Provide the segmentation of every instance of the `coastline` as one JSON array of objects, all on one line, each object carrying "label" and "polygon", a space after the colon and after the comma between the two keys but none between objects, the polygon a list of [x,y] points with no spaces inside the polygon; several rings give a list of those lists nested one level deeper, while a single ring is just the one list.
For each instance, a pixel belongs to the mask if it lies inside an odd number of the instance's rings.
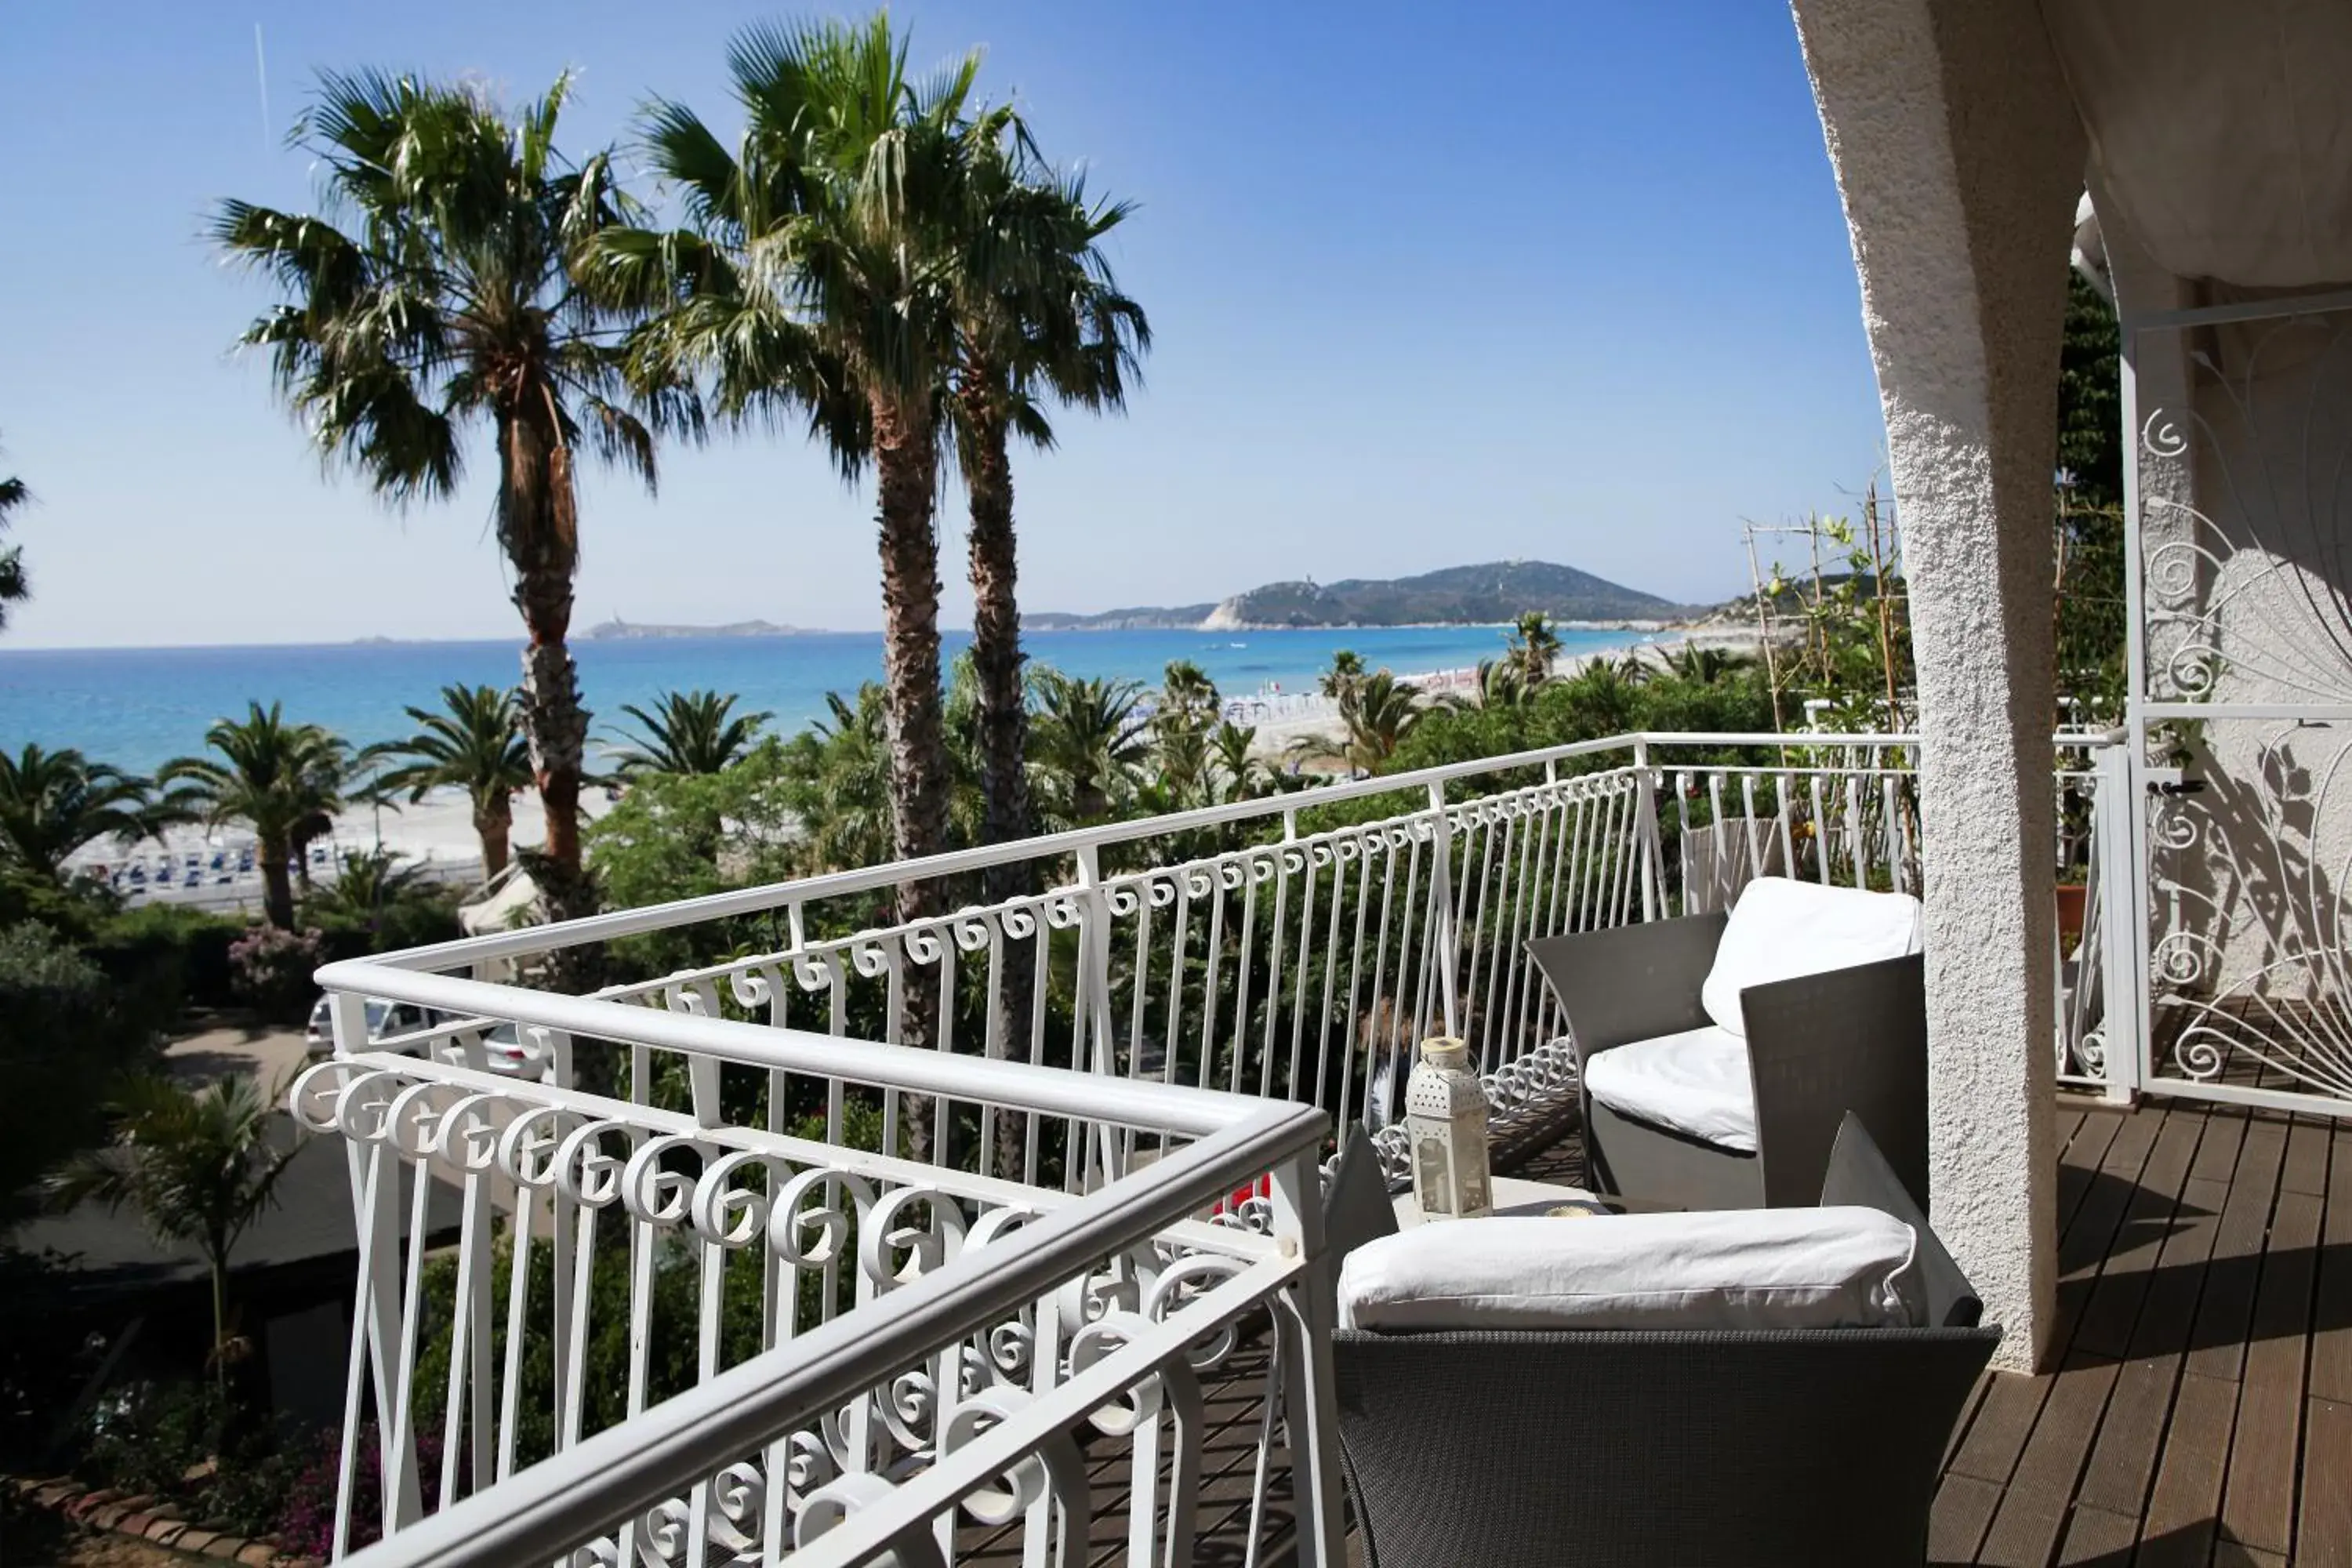
[{"label": "coastline", "polygon": [[[462,791],[445,787],[413,804],[348,807],[335,817],[331,834],[316,841],[331,868],[343,853],[383,847],[404,857],[431,879],[471,885],[481,880],[481,858],[468,800]],[[109,841],[87,847],[68,862],[78,868],[142,867],[151,876],[168,861],[175,885],[163,890],[142,889],[144,899],[219,910],[258,907],[259,879],[256,873],[236,874],[238,857],[253,844],[250,833],[234,826],[216,830],[184,826],[126,851]],[[1252,753],[1275,766],[1286,765],[1297,742],[1311,737],[1337,738],[1342,731],[1335,700],[1311,690],[1226,698],[1226,716],[1258,731]],[[1622,647],[1564,655],[1555,666],[1556,679],[1570,678],[1597,660],[1627,658],[1661,669],[1670,650],[1688,643],[1752,654],[1761,642],[1755,630],[1725,627],[1690,629]],[[1396,672],[1431,697],[1472,692],[1478,678],[1475,666]],[[514,797],[510,841],[516,847],[535,847],[544,838],[544,816],[536,795],[526,790]],[[612,808],[603,790],[585,791],[582,809],[592,821]],[[195,884],[185,880],[191,856],[199,868]]]}]

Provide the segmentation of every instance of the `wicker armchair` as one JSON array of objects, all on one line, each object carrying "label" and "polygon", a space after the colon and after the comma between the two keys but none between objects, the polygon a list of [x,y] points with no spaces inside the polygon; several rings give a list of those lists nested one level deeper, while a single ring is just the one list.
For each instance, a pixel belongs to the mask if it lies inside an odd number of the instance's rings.
[{"label": "wicker armchair", "polygon": [[1345,1474],[1368,1568],[1489,1568],[1571,1563],[1581,1568],[1780,1568],[1923,1563],[1941,1454],[1969,1392],[1999,1342],[1967,1283],[1866,1134],[1850,1118],[1838,1141],[1821,1201],[1881,1207],[1917,1231],[1929,1325],[1917,1328],[1636,1332],[1475,1331],[1392,1334],[1339,1331],[1334,1354]]},{"label": "wicker armchair", "polygon": [[[1927,1195],[1927,1059],[1923,958],[1916,952],[1748,986],[1738,994],[1746,1033],[1742,1043],[1715,1028],[1701,996],[1731,916],[1717,912],[1530,942],[1528,951],[1562,1005],[1576,1057],[1591,1182],[1595,1191],[1694,1209],[1808,1205],[1820,1191],[1834,1134],[1848,1110],[1857,1114],[1916,1202]],[[1596,1092],[1594,1063],[1604,1053],[1630,1048],[1626,1061],[1672,1040],[1705,1033],[1744,1047],[1747,1085],[1739,1099],[1748,1148],[1664,1123],[1642,1109],[1610,1103],[1606,1084]],[[1883,898],[1832,889],[1829,897]]]}]

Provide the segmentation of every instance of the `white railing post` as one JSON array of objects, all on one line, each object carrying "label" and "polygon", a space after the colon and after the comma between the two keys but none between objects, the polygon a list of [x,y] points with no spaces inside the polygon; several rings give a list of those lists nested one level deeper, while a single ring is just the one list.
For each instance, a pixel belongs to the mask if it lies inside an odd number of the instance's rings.
[{"label": "white railing post", "polygon": [[[422,1517],[422,1495],[415,1447],[404,1420],[396,1419],[410,1393],[400,1382],[397,1348],[403,1335],[399,1271],[399,1163],[387,1138],[367,1142],[346,1137],[345,1149],[362,1274],[352,1336],[333,1555],[339,1559],[349,1550],[352,1497],[357,1461],[362,1394],[372,1375],[378,1431],[383,1533],[388,1535]],[[341,992],[331,996],[330,1009],[337,1057],[366,1053],[373,1047],[362,995]],[[357,1069],[343,1068],[347,1084]]]},{"label": "white railing post", "polygon": [[[1109,906],[1102,887],[1098,845],[1081,845],[1075,853],[1078,887],[1086,911],[1084,935],[1079,956],[1079,981],[1088,1040],[1087,1062],[1073,1065],[1105,1078],[1118,1077],[1109,984]],[[1100,1164],[1101,1180],[1114,1180],[1127,1169],[1126,1151],[1135,1141],[1131,1130],[1116,1134],[1108,1125],[1097,1121],[1088,1125],[1088,1146]]]},{"label": "white railing post", "polygon": [[2092,828],[2092,850],[2100,895],[2099,932],[2103,1011],[2105,1098],[2111,1102],[2128,1103],[2137,1099],[2146,1066],[2147,1042],[2141,1028],[2147,982],[2141,965],[2141,932],[2145,931],[2144,868],[2138,850],[2137,811],[2132,790],[2132,748],[2126,744],[2102,748],[2096,762]]},{"label": "white railing post", "polygon": [[1640,854],[1643,917],[1644,923],[1660,919],[1660,906],[1664,896],[1662,858],[1660,851],[1655,796],[1655,775],[1649,766],[1649,745],[1646,737],[1634,741],[1633,763],[1638,785],[1636,829]]},{"label": "white railing post", "polygon": [[1449,1037],[1459,1037],[1461,1022],[1457,995],[1459,962],[1458,941],[1458,912],[1454,906],[1454,890],[1451,868],[1451,848],[1444,780],[1434,780],[1428,786],[1428,808],[1433,819],[1433,864],[1430,894],[1430,941],[1433,961],[1438,967],[1440,996],[1444,1017],[1444,1033]]},{"label": "white railing post", "polygon": [[1276,1313],[1297,1516],[1298,1562],[1320,1568],[1347,1562],[1345,1518],[1339,1464],[1339,1436],[1332,1348],[1336,1291],[1323,1231],[1322,1194],[1316,1151],[1286,1161],[1270,1173],[1275,1236],[1285,1255],[1296,1254],[1306,1266],[1281,1291]]}]

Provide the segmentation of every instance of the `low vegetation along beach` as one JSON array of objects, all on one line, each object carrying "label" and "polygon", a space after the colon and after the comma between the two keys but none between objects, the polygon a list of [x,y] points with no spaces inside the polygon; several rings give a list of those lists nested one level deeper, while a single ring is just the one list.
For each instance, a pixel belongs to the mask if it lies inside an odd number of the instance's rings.
[{"label": "low vegetation along beach", "polygon": [[[1391,746],[1384,737],[1348,752],[1348,686],[1332,671],[1362,668],[1397,713],[1372,721],[1411,731],[1423,716],[1482,707],[1496,668],[1528,669],[1524,628],[1465,626],[1434,628],[1260,629],[1241,637],[1174,631],[1050,633],[1038,639],[1057,654],[1088,659],[1081,677],[1037,658],[1030,664],[1030,724],[1040,729],[1036,760],[1102,752],[1105,805],[1179,798],[1115,775],[1150,771],[1153,745],[1176,734],[1161,713],[1178,705],[1265,779],[1307,781],[1380,762]],[[875,686],[821,695],[813,704],[824,716],[793,730],[751,694],[630,689],[667,672],[727,668],[720,646],[740,643],[769,679],[789,679],[803,649],[840,641],[873,652],[873,638],[677,637],[631,639],[617,668],[603,668],[596,647],[582,661],[606,691],[593,734],[594,785],[582,795],[582,816],[593,823],[661,766],[717,772],[771,738],[805,756],[837,744],[840,712],[878,712]],[[331,885],[350,858],[396,865],[417,884],[467,887],[486,875],[479,805],[462,778],[416,773],[414,743],[427,724],[455,727],[446,692],[441,711],[396,706],[391,724],[318,724],[338,756],[336,802],[301,847],[297,876]],[[75,848],[64,862],[70,875],[101,879],[131,902],[160,901],[225,912],[260,909],[263,880],[253,826],[232,814],[149,812],[143,838],[99,836]],[[80,755],[134,781],[164,766],[151,738],[164,713],[202,704],[207,693],[159,700],[152,694],[191,682],[178,653],[138,654],[0,656],[0,671],[47,664],[120,679],[134,662],[152,673],[145,711],[121,723],[130,745],[107,752],[102,738]],[[1681,636],[1555,629],[1537,623],[1550,656],[1538,687],[1601,665],[1652,676],[1671,669]],[[332,650],[362,673],[317,704],[379,711],[400,701],[399,694],[370,689],[434,656],[466,664],[505,650],[399,646]],[[507,804],[509,848],[535,848],[544,841],[544,815],[533,792],[515,786]],[[1103,673],[1161,653],[1170,643],[1202,645],[1201,658],[1168,660],[1155,683]],[[517,765],[508,784],[529,782],[509,694],[456,681],[449,690],[495,693],[505,705],[496,721]],[[210,650],[217,680],[235,679],[282,650]],[[656,737],[714,714],[712,743],[675,755]],[[1424,670],[1384,661],[1461,656],[1493,649],[1482,662]],[[73,701],[71,682],[12,695],[19,703]],[[1236,667],[1258,679],[1240,690],[1209,672]],[[1307,650],[1329,647],[1339,662],[1299,669]],[[1700,633],[1700,647],[1754,641],[1738,634]],[[854,655],[827,646],[815,662],[820,670]],[[950,710],[971,707],[950,682]],[[1178,791],[1197,805],[1214,792]],[[1180,758],[1178,784],[1192,784]],[[1073,724],[1102,731],[1072,737]]]}]

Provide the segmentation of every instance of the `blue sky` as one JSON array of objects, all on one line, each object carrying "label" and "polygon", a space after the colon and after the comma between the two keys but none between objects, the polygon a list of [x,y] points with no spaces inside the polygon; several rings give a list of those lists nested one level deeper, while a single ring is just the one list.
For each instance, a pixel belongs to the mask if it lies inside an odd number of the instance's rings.
[{"label": "blue sky", "polygon": [[[1491,558],[1550,558],[1682,600],[1726,597],[1746,584],[1738,521],[1844,508],[1878,463],[1882,435],[1842,218],[1787,10],[1765,0],[1493,5],[966,3],[898,5],[919,60],[983,45],[986,88],[1022,104],[1049,153],[1140,206],[1113,254],[1158,335],[1143,390],[1124,419],[1063,418],[1061,450],[1016,462],[1024,604],[1035,610],[1207,600],[1277,577],[1382,576]],[[694,4],[213,5],[16,6],[0,55],[0,463],[37,494],[17,527],[38,596],[15,615],[9,646],[227,643],[510,635],[514,625],[478,478],[452,502],[395,514],[318,463],[270,398],[262,364],[227,348],[267,292],[215,263],[198,236],[208,204],[224,195],[308,207],[309,163],[280,142],[316,68],[374,65],[480,78],[520,98],[570,65],[582,75],[564,140],[574,150],[621,138],[648,90],[684,99],[731,128],[720,51],[730,30],[769,11]],[[666,452],[660,497],[602,478],[585,494],[581,616],[700,622],[753,616],[851,630],[879,624],[870,505],[796,438],[757,435]],[[961,497],[943,506],[943,576],[961,579]],[[257,21],[268,54],[268,130],[254,58]],[[951,625],[969,619],[960,584],[944,605]]]}]

